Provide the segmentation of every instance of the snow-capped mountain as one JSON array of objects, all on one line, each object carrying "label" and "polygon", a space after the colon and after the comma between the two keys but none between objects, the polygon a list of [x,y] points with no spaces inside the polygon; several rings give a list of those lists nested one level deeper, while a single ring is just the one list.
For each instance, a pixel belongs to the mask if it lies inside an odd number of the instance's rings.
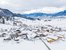
[{"label": "snow-capped mountain", "polygon": [[13,16],[13,13],[7,9],[4,9],[0,8],[0,16],[4,16],[8,17],[9,16]]},{"label": "snow-capped mountain", "polygon": [[23,14],[26,16],[33,17],[44,16],[52,16],[50,17],[55,16],[53,17],[62,16],[66,16],[66,10],[61,11],[56,13],[49,13],[51,14],[40,12],[27,14]]},{"label": "snow-capped mountain", "polygon": [[59,12],[53,15],[56,16],[66,16],[66,10]]},{"label": "snow-capped mountain", "polygon": [[51,7],[47,7],[40,9],[36,9],[28,11],[26,11],[23,13],[25,16],[32,17],[39,17],[44,16],[42,17],[46,16],[48,17],[49,16],[53,17],[62,16],[66,16],[66,12],[65,8],[61,8]]},{"label": "snow-capped mountain", "polygon": [[65,16],[66,16],[66,10],[64,8],[60,8],[50,7],[51,8],[47,7],[46,8],[38,9],[27,11],[23,12],[25,13],[20,14],[14,13],[8,10],[9,9],[4,9],[0,8],[0,16],[12,17],[10,16],[14,17],[15,15],[16,17],[20,17],[33,20],[36,18],[44,17],[48,17],[48,16],[52,17]]}]

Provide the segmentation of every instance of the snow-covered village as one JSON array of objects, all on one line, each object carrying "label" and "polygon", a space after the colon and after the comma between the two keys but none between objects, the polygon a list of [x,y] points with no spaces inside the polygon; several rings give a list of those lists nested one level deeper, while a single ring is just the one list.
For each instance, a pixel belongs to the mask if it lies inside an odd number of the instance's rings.
[{"label": "snow-covered village", "polygon": [[[19,9],[14,8],[14,11],[16,11],[16,12],[11,11],[12,10],[7,7],[6,8],[2,7],[4,8],[0,8],[0,49],[3,50],[65,50],[66,48],[66,7],[45,7],[36,9],[26,10],[21,12],[21,9],[20,12],[21,13],[17,13],[17,9],[18,11]],[[11,1],[5,0],[7,1],[2,0],[2,1],[0,0],[1,4],[0,2],[0,5],[6,6],[4,5],[12,6],[12,5],[8,5],[9,4],[13,4],[13,5],[14,6],[17,7],[21,6],[17,4],[16,6],[14,4],[16,4],[17,2],[22,4],[22,2],[18,2],[22,0],[20,0],[15,2],[10,0]],[[63,1],[65,1],[64,3],[66,2],[65,0]],[[25,1],[28,3],[26,0]]]}]

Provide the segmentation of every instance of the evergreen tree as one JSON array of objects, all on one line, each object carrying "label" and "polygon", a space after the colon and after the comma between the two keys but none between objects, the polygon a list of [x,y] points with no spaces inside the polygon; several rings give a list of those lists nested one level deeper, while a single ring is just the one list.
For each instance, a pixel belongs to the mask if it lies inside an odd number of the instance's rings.
[{"label": "evergreen tree", "polygon": [[5,22],[4,18],[1,19],[3,20],[2,23],[5,24]]}]

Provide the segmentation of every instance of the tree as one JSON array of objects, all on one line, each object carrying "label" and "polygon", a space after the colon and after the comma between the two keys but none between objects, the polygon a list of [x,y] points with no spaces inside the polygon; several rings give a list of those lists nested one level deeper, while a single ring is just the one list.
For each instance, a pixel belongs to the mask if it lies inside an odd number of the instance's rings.
[{"label": "tree", "polygon": [[2,17],[3,16],[0,16],[0,20]]},{"label": "tree", "polygon": [[6,17],[7,22],[9,19],[9,17]]},{"label": "tree", "polygon": [[2,19],[2,23],[5,24],[5,21],[3,17]]}]

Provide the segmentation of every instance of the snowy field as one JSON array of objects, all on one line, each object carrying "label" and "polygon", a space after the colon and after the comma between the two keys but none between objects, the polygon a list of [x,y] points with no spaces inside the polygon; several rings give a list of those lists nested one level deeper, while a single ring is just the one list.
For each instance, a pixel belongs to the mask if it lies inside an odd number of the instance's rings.
[{"label": "snowy field", "polygon": [[[0,23],[0,35],[2,35],[2,33],[6,33],[7,34],[3,37],[0,37],[0,49],[3,50],[49,50],[46,46],[42,41],[44,41],[50,49],[51,50],[65,50],[66,48],[66,21],[65,23],[66,19],[66,18],[62,18],[58,19],[60,18],[56,19],[49,19],[35,20],[34,21],[22,18],[15,18],[15,21],[18,21],[20,22],[16,24],[18,25],[14,24],[13,26],[12,22],[15,22],[13,21],[9,22],[11,21],[6,21],[6,23],[4,24]],[[15,34],[16,31],[14,30],[19,30],[22,32],[19,34],[23,33],[27,33],[28,35],[27,34],[28,38],[29,39],[25,39],[22,37],[18,37],[14,39],[7,40],[3,40],[9,37],[11,33],[12,34]],[[37,35],[43,34],[47,37],[43,37],[41,36],[42,37],[39,36],[34,39],[34,38],[36,35],[37,32]],[[55,41],[49,41],[53,39]],[[53,31],[51,30],[49,29],[53,29]],[[49,20],[51,21],[48,21]],[[36,31],[37,30],[39,31]]]}]

